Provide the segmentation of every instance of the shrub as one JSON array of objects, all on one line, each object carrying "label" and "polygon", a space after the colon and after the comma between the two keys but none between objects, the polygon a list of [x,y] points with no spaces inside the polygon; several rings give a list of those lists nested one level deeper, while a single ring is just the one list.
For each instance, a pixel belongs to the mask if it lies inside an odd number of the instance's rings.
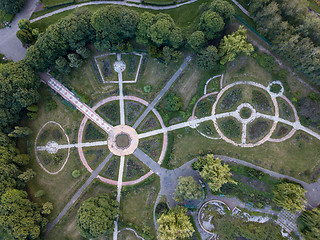
[{"label": "shrub", "polygon": [[75,178],[79,178],[81,175],[81,171],[79,170],[74,170],[72,173],[72,177]]},{"label": "shrub", "polygon": [[38,198],[39,198],[45,195],[45,191],[43,190],[39,190],[35,193],[35,197]]},{"label": "shrub", "polygon": [[275,68],[276,65],[275,64],[274,58],[272,56],[265,53],[260,54],[262,55],[258,55],[257,59],[260,66],[267,70],[267,71],[272,72]]},{"label": "shrub", "polygon": [[166,98],[165,109],[171,112],[175,112],[179,111],[182,106],[182,103],[180,97],[174,93],[169,93]]},{"label": "shrub", "polygon": [[151,92],[152,88],[150,85],[145,85],[143,88],[144,92],[147,93]]},{"label": "shrub", "polygon": [[278,94],[282,88],[281,85],[277,84],[272,84],[270,88],[270,91],[273,93]]}]

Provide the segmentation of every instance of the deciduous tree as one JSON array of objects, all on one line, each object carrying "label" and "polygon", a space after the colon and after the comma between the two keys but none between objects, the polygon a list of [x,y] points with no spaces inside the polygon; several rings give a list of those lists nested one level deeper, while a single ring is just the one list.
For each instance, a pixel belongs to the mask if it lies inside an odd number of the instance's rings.
[{"label": "deciduous tree", "polygon": [[40,210],[36,204],[31,202],[27,197],[27,193],[25,191],[14,189],[9,189],[1,196],[0,213],[0,225],[15,239],[39,239],[40,232],[44,228],[48,221],[40,214]]},{"label": "deciduous tree", "polygon": [[208,154],[205,158],[205,163],[201,172],[200,173],[201,177],[207,182],[210,189],[214,192],[219,191],[222,185],[228,182],[237,184],[236,183],[231,177],[231,173],[228,165],[226,164],[222,164],[220,159],[216,158],[215,159],[213,154]]},{"label": "deciduous tree", "polygon": [[175,200],[178,202],[182,202],[183,200],[200,199],[203,195],[201,186],[196,181],[192,176],[187,176],[189,177],[179,177],[178,182],[178,184],[175,193]]},{"label": "deciduous tree", "polygon": [[249,54],[254,51],[254,49],[251,43],[248,43],[246,33],[246,29],[244,29],[241,25],[238,30],[230,35],[224,37],[219,46],[219,54],[221,58],[220,63],[223,65],[228,62],[234,60],[238,54],[242,53],[247,55],[251,55]]},{"label": "deciduous tree", "polygon": [[159,225],[158,232],[158,238],[161,240],[169,240],[184,239],[192,236],[193,232],[195,231],[191,223],[189,218],[186,213],[187,209],[183,207],[179,206],[177,206],[171,210],[167,213],[162,215],[157,221]]},{"label": "deciduous tree", "polygon": [[118,208],[118,202],[106,195],[101,195],[97,197],[92,197],[84,201],[81,205],[77,213],[76,224],[77,222],[77,227],[81,235],[86,238],[97,238],[106,235],[108,231],[112,230],[114,225],[114,221],[116,217],[119,212]]},{"label": "deciduous tree", "polygon": [[274,192],[274,196],[273,200],[278,206],[282,207],[287,210],[293,212],[299,211],[303,211],[305,209],[306,199],[305,195],[306,191],[305,192],[304,188],[297,184],[289,183],[280,183],[282,184],[278,184],[276,188],[273,192]]},{"label": "deciduous tree", "polygon": [[235,11],[233,7],[229,2],[221,0],[214,0],[216,1],[212,1],[209,7],[212,11],[218,13],[224,20],[225,24],[228,24],[233,18],[234,13],[235,15]]},{"label": "deciduous tree", "polygon": [[308,210],[304,211],[297,221],[298,223],[299,229],[303,237],[308,240],[316,240],[320,239],[320,209],[318,208],[314,208],[316,209]]},{"label": "deciduous tree", "polygon": [[210,10],[208,10],[202,14],[200,18],[199,29],[204,32],[207,39],[210,40],[219,37],[220,33],[223,29],[225,24],[224,23],[223,18],[217,13]]},{"label": "deciduous tree", "polygon": [[198,52],[206,45],[207,41],[205,37],[205,34],[201,31],[195,31],[189,36],[188,41],[187,41],[190,47],[196,52]]},{"label": "deciduous tree", "polygon": [[205,50],[201,51],[197,56],[196,60],[197,62],[197,66],[202,69],[205,70],[213,69],[217,66],[219,58],[218,51],[216,47],[214,46],[208,46]]},{"label": "deciduous tree", "polygon": [[15,14],[21,11],[24,5],[25,1],[26,0],[0,0],[0,9],[7,13],[14,14]]}]

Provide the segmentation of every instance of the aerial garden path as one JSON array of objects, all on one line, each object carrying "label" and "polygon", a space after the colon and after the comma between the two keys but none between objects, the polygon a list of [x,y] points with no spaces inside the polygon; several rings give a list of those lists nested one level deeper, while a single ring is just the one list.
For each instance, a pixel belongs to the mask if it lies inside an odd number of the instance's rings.
[{"label": "aerial garden path", "polygon": [[[302,130],[320,140],[320,135],[301,125],[293,105],[283,94],[283,90],[276,94],[270,92],[270,86],[266,87],[257,83],[245,81],[237,82],[226,86],[218,93],[206,94],[200,99],[203,99],[213,94],[217,94],[217,98],[214,102],[211,115],[198,119],[194,114],[196,109],[193,109],[193,114],[188,121],[172,125],[167,127],[164,125],[160,115],[155,109],[156,105],[165,94],[187,66],[191,58],[187,57],[181,66],[160,92],[156,98],[149,104],[145,101],[134,96],[124,96],[123,91],[122,72],[125,68],[125,64],[121,62],[121,55],[118,59],[114,66],[118,73],[119,95],[108,98],[100,102],[92,108],[85,105],[60,83],[47,74],[42,74],[41,77],[51,88],[59,93],[85,115],[84,120],[90,119],[105,131],[109,136],[108,141],[95,142],[91,143],[94,146],[107,144],[111,152],[110,143],[114,139],[119,127],[124,129],[129,128],[135,133],[135,129],[125,125],[125,121],[124,100],[135,100],[144,104],[147,108],[134,124],[136,128],[151,111],[159,116],[161,128],[141,134],[131,135],[137,142],[140,139],[159,134],[166,136],[167,132],[186,127],[196,128],[201,122],[210,121],[214,122],[218,119],[232,116],[245,125],[250,122],[259,117],[265,118],[274,121],[273,127],[279,122],[292,126],[295,130]],[[270,95],[275,108],[275,116],[258,113],[249,103],[241,103],[236,110],[231,112],[216,113],[215,110],[218,100],[224,95],[225,91],[235,86],[246,84],[258,87],[268,92]],[[161,187],[159,195],[166,195],[171,207],[176,204],[173,199],[173,195],[180,176],[192,176],[199,179],[199,174],[191,169],[191,164],[194,160],[189,162],[181,167],[173,170],[170,170],[160,167],[161,161],[157,162],[140,149],[136,147],[132,153],[136,157],[150,169],[150,172],[137,180],[132,181],[132,184],[142,181],[154,173],[160,177]],[[308,204],[312,207],[317,206],[320,200],[320,186],[319,182],[309,184],[291,177],[276,173],[237,159],[230,158],[223,156],[218,156],[223,160],[227,162],[234,162],[238,164],[242,164],[265,172],[276,178],[286,178],[301,184],[307,191],[307,195]],[[113,155],[114,154],[110,153],[106,159],[93,171],[90,167],[85,165],[91,173],[91,175],[84,185],[77,192],[54,221],[48,225],[48,232],[60,220],[72,205],[80,196],[86,187],[91,183],[94,178],[105,181],[99,174]],[[100,117],[95,111],[98,107],[106,103],[115,100],[119,100],[120,104],[120,121],[122,125],[113,127]],[[123,150],[119,149],[113,153],[120,156],[120,163],[118,181],[105,180],[109,183],[117,186],[117,200],[121,202],[121,187],[126,184],[122,181],[124,169],[125,155],[129,155]],[[293,109],[296,121],[292,122],[279,118],[279,111],[276,98],[281,97],[288,102]],[[252,111],[250,118],[246,119],[241,118],[239,112],[241,107],[249,107]],[[80,140],[78,144],[58,145],[58,148],[78,147],[81,150],[83,146],[89,147],[89,143],[82,143]],[[254,147],[256,144],[246,144],[246,140],[242,136],[242,142],[236,146],[247,147]],[[78,139],[82,139],[83,129],[86,123],[82,121],[80,128]],[[118,224],[115,220],[114,239],[117,239],[118,233]],[[264,139],[265,141],[272,140],[270,132]],[[79,152],[81,161],[86,163],[84,155]],[[230,141],[221,132],[221,138],[230,143]],[[164,158],[165,148],[163,148],[161,154]],[[164,144],[167,144],[167,140],[164,136]],[[199,101],[197,101],[195,107],[196,108]],[[219,125],[216,130],[219,132]],[[263,144],[260,140],[258,144]]]}]

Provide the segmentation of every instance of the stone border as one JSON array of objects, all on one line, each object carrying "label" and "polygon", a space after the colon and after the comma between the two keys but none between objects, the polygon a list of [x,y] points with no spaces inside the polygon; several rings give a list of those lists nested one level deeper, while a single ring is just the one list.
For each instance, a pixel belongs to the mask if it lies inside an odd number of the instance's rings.
[{"label": "stone border", "polygon": [[34,144],[35,153],[36,159],[41,168],[47,173],[51,175],[55,175],[62,171],[68,160],[70,155],[70,148],[68,148],[68,151],[67,156],[62,166],[59,170],[55,172],[51,172],[45,168],[39,159],[37,152],[37,144],[38,138],[44,127],[45,127],[49,124],[54,124],[59,126],[65,135],[67,139],[68,144],[70,144],[70,142],[69,138],[64,129],[60,124],[54,121],[48,121],[40,128],[37,134]]},{"label": "stone border", "polygon": [[[118,56],[117,55],[116,53],[109,53],[100,55],[94,57],[95,63],[97,67],[101,78],[103,83],[114,83],[118,84],[120,82],[118,81],[105,81],[103,76],[102,71],[98,63],[97,59],[105,56],[114,55]],[[120,55],[124,54],[126,55],[133,54],[141,57],[140,58],[140,59],[138,67],[136,73],[135,79],[133,80],[126,80],[122,82],[125,83],[136,83],[137,81],[140,70],[141,64],[142,64],[143,54],[141,54],[134,52],[130,52],[132,53],[120,53]],[[125,67],[126,66],[125,62],[121,60],[120,61],[124,63]],[[113,64],[113,68],[114,66],[114,64],[120,60],[118,60]],[[119,73],[115,68],[114,70],[118,73]],[[126,69],[124,69],[120,72],[122,72]]]},{"label": "stone border", "polygon": [[[122,186],[133,185],[143,181],[153,174],[153,171],[150,170],[149,172],[139,178],[135,180],[128,181],[122,182]],[[163,144],[161,153],[158,162],[159,166],[160,165],[164,159],[167,148],[168,140],[167,133],[163,133]],[[92,108],[94,111],[101,106],[109,102],[119,100],[120,96],[113,96],[102,100],[95,104]],[[85,127],[88,120],[89,119],[85,116],[81,122],[78,133],[78,144],[82,144],[83,132]],[[90,173],[94,172],[87,162],[84,155],[82,147],[78,147],[78,152],[82,163]],[[138,102],[146,106],[150,105],[149,104],[148,102],[144,100],[134,96],[123,96],[124,100],[130,100]],[[117,185],[117,181],[106,178],[99,175],[96,177],[99,179],[103,182],[113,185]],[[152,112],[155,114],[159,121],[162,128],[165,127],[165,126],[161,117],[157,110],[153,107]]]},{"label": "stone border", "polygon": [[219,200],[217,200],[213,199],[215,200],[210,200],[202,204],[202,205],[198,212],[198,220],[199,224],[203,230],[207,233],[211,234],[215,234],[212,232],[211,232],[204,228],[204,227],[201,222],[200,218],[200,214],[203,208],[208,204],[212,202],[217,202],[222,204],[226,206],[228,210],[233,212],[233,211],[235,208],[231,210],[229,206],[224,202]]}]

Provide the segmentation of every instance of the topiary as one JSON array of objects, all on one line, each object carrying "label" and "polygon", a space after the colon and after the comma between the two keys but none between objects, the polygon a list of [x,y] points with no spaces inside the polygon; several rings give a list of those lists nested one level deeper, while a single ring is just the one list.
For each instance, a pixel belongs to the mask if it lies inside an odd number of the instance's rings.
[{"label": "topiary", "polygon": [[74,170],[72,173],[72,177],[75,178],[79,178],[81,175],[81,171],[79,170]]},{"label": "topiary", "polygon": [[145,85],[143,88],[144,92],[147,93],[151,92],[152,88],[150,85]]}]

